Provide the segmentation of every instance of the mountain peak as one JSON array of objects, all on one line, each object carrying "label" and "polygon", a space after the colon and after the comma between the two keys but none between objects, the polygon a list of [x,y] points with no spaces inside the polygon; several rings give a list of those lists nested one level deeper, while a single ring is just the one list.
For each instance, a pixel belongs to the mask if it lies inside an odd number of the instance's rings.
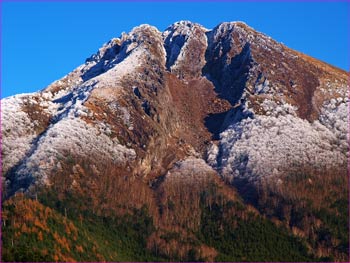
[{"label": "mountain peak", "polygon": [[172,30],[182,28],[180,29],[186,28],[199,27],[204,28],[203,26],[197,23],[187,20],[180,20],[182,21],[178,21],[169,26],[166,30],[170,29]]},{"label": "mountain peak", "polygon": [[222,28],[233,29],[235,27],[248,28],[252,29],[252,28],[248,26],[245,22],[241,21],[232,21],[230,22],[222,22],[215,27],[216,28]]},{"label": "mountain peak", "polygon": [[161,32],[154,26],[147,24],[141,24],[141,25],[134,27],[129,34],[129,35],[133,35],[143,33],[149,32],[156,35],[161,34]]},{"label": "mountain peak", "polygon": [[164,30],[163,34],[163,38],[165,39],[170,35],[172,36],[170,37],[175,37],[179,35],[187,39],[195,34],[195,32],[202,31],[200,32],[205,32],[209,31],[201,25],[200,24],[191,22],[192,21],[182,20],[184,21],[179,21],[174,23]]}]

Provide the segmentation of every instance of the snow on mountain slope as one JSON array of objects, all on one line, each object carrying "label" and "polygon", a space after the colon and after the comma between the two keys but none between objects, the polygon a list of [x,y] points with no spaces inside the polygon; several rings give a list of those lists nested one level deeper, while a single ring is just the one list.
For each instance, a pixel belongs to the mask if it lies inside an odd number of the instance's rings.
[{"label": "snow on mountain slope", "polygon": [[65,159],[67,155],[78,156],[81,158],[87,158],[92,155],[98,156],[106,160],[110,159],[116,164],[121,164],[135,159],[135,151],[126,147],[121,145],[116,137],[112,138],[105,124],[93,125],[86,122],[81,118],[92,116],[95,114],[83,105],[88,98],[93,89],[97,89],[102,88],[97,93],[100,98],[109,98],[110,94],[103,92],[103,90],[109,87],[116,89],[125,75],[129,75],[136,71],[142,64],[145,59],[145,49],[138,45],[133,45],[138,42],[135,36],[140,29],[136,27],[130,34],[124,42],[121,42],[121,50],[115,58],[110,58],[111,60],[107,65],[113,64],[113,67],[108,66],[108,70],[94,77],[90,78],[72,90],[69,94],[54,100],[54,102],[61,104],[61,109],[55,117],[57,123],[53,124],[39,140],[33,153],[17,171],[17,173],[20,177],[30,175],[40,180],[46,181],[48,175],[56,168],[60,166],[59,159]]},{"label": "snow on mountain slope", "polygon": [[30,148],[32,140],[37,136],[34,130],[34,123],[30,119],[26,113],[21,109],[22,102],[21,95],[16,96],[4,99],[1,101],[2,115],[2,132],[1,136],[2,142],[2,164],[3,162],[2,171],[5,173],[13,166],[22,159]]},{"label": "snow on mountain slope", "polygon": [[[282,175],[297,167],[314,166],[319,169],[328,169],[345,165],[347,160],[346,141],[339,145],[340,141],[333,132],[318,121],[312,123],[290,115],[276,117],[262,116],[257,116],[253,119],[248,118],[238,123],[232,125],[221,134],[221,152],[220,160],[223,176],[232,178],[235,177],[247,177],[251,179]],[[343,123],[336,128],[342,130],[347,127],[342,126]]]},{"label": "snow on mountain slope", "polygon": [[[86,158],[96,155],[116,164],[133,162],[131,174],[144,176],[165,174],[172,165],[191,155],[203,157],[226,178],[243,177],[255,179],[285,174],[290,166],[305,164],[320,168],[344,165],[348,152],[347,129],[348,90],[347,73],[288,48],[241,22],[222,23],[212,30],[188,21],[180,21],[167,28],[163,33],[149,25],[141,25],[119,38],[114,38],[105,44],[81,66],[40,92],[3,99],[2,108],[3,173],[9,181],[24,181],[29,178],[47,183],[49,175],[60,167],[60,162],[68,155],[80,158]],[[212,141],[209,132],[213,133]]]},{"label": "snow on mountain slope", "polygon": [[37,142],[36,149],[30,157],[26,161],[24,165],[19,167],[17,171],[18,178],[30,176],[37,181],[48,183],[47,176],[53,172],[60,171],[61,164],[59,160],[66,161],[67,158],[76,158],[76,156],[85,159],[90,159],[92,155],[107,160],[111,159],[114,164],[122,164],[135,158],[135,151],[119,144],[119,142],[116,138],[112,139],[105,134],[101,132],[98,128],[88,124],[79,118],[64,118],[56,124],[51,127],[41,139]]},{"label": "snow on mountain slope", "polygon": [[279,178],[300,167],[311,167],[317,170],[331,170],[338,167],[345,167],[349,156],[348,119],[349,100],[347,96],[341,96],[336,99],[325,100],[319,111],[319,119],[312,121],[308,121],[299,117],[297,113],[297,107],[281,101],[277,103],[269,98],[263,100],[260,106],[264,114],[257,112],[246,102],[242,107],[242,112],[251,112],[250,116],[246,113],[242,120],[235,115],[228,120],[228,127],[221,133],[219,146],[213,145],[209,151],[208,161],[221,172],[223,177],[233,180],[235,177],[246,178],[253,181],[264,178]]},{"label": "snow on mountain slope", "polygon": [[219,144],[212,144],[208,151],[207,160],[222,173],[223,177],[231,179],[235,177],[247,178],[251,180],[285,175],[294,167],[310,166],[320,169],[330,169],[346,165],[348,150],[347,132],[348,124],[348,87],[347,74],[290,49],[266,36],[250,28],[245,23],[221,23],[207,34],[209,43],[207,54],[207,64],[204,69],[209,79],[213,81],[220,96],[229,100],[233,107],[226,115],[222,125]]},{"label": "snow on mountain slope", "polygon": [[[140,45],[134,45],[138,42],[134,35],[143,29],[136,28],[121,43],[121,52],[111,54],[111,49],[120,42],[113,40],[103,46],[95,57],[95,61],[88,60],[86,64],[79,67],[61,80],[57,81],[44,90],[38,93],[12,97],[2,100],[2,112],[3,148],[2,155],[4,164],[2,170],[4,174],[12,167],[17,166],[15,171],[17,184],[21,185],[20,181],[34,181],[48,183],[47,176],[60,167],[60,160],[64,160],[69,156],[83,158],[91,157],[95,155],[112,161],[116,164],[122,164],[135,159],[135,151],[121,145],[116,137],[112,138],[105,124],[92,125],[82,119],[86,117],[93,117],[94,113],[84,106],[93,89],[115,87],[124,76],[136,71],[145,59],[145,49]],[[40,120],[32,120],[28,114],[33,115],[33,112],[27,113],[23,108],[31,105],[30,111],[34,111],[42,115],[47,114],[49,119],[46,127],[38,133],[36,129],[37,124]],[[102,64],[113,65],[101,70]],[[99,95],[105,94],[102,90]],[[105,56],[108,51],[110,56]]]}]

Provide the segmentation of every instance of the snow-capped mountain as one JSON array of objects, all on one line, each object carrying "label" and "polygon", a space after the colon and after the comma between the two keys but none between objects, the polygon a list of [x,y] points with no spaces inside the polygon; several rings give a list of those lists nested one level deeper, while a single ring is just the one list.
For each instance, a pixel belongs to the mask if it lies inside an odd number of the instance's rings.
[{"label": "snow-capped mountain", "polygon": [[[289,48],[241,22],[222,23],[213,29],[208,29],[198,24],[187,21],[179,21],[162,32],[150,25],[141,25],[119,38],[114,38],[105,44],[83,64],[61,79],[54,82],[43,90],[34,93],[17,95],[1,100],[2,132],[2,175],[7,199],[17,192],[34,193],[39,187],[64,187],[78,192],[91,191],[95,193],[106,191],[96,186],[106,172],[118,170],[125,178],[140,178],[145,185],[144,200],[149,200],[150,211],[157,211],[157,202],[152,193],[169,192],[169,185],[181,185],[180,181],[197,183],[205,187],[207,180],[213,180],[226,186],[243,179],[254,184],[262,183],[281,184],[295,170],[332,171],[347,166],[348,152],[348,119],[349,97],[348,73]],[[164,227],[178,222],[173,218],[164,220],[164,214],[153,217]],[[158,242],[156,237],[152,237],[154,244]],[[132,203],[133,199],[123,200]]]},{"label": "snow-capped mountain", "polygon": [[[123,35],[108,42],[74,71],[43,90],[32,94],[17,95],[2,100],[3,174],[11,170],[10,182],[28,180],[32,183],[39,181],[49,183],[49,174],[60,167],[60,160],[68,154],[80,156],[99,156],[117,163],[133,163],[133,172],[146,177],[155,171],[153,162],[159,162],[175,144],[184,144],[172,150],[174,157],[168,162],[175,162],[187,156],[197,156],[202,159],[207,153],[209,163],[223,176],[267,177],[283,173],[289,166],[306,163],[318,167],[331,167],[345,164],[347,156],[347,75],[342,71],[292,50],[240,22],[222,23],[212,30],[187,21],[182,21],[172,25],[162,33],[152,26],[142,25]],[[217,137],[210,147],[205,147],[210,141],[204,124],[206,120],[210,131]]]}]

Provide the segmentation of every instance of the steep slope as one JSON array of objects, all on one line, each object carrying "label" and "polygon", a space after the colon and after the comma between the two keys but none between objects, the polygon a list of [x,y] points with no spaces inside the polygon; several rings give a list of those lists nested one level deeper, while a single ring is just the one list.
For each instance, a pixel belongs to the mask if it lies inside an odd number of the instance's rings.
[{"label": "steep slope", "polygon": [[[311,260],[319,258],[343,260],[348,254],[347,223],[347,205],[343,205],[347,199],[348,117],[348,76],[346,72],[290,49],[241,22],[223,23],[211,30],[189,21],[180,21],[167,28],[163,33],[148,25],[137,26],[130,32],[108,42],[74,71],[39,92],[13,96],[2,100],[2,152],[3,196],[11,201],[15,193],[24,192],[28,198],[38,197],[40,202],[60,213],[74,213],[71,217],[82,216],[93,222],[101,222],[94,217],[117,219],[126,215],[132,217],[141,212],[152,219],[152,226],[141,239],[147,252],[165,259],[188,260],[267,260]],[[262,239],[277,230],[280,239],[291,248],[288,258],[284,259],[282,249],[275,256],[261,255],[247,256],[240,246],[235,253],[227,248],[240,239],[256,247],[246,234],[237,230],[238,225],[251,230],[263,225]],[[100,260],[120,260],[108,253]],[[205,224],[209,224],[211,235],[207,234]],[[269,251],[268,246],[260,251]]]}]

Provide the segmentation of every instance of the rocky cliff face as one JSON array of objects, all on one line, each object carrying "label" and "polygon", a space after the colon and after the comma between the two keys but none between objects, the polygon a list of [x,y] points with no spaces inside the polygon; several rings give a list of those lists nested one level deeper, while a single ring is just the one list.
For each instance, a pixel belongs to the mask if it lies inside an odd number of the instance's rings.
[{"label": "rocky cliff face", "polygon": [[[93,199],[90,204],[96,213],[105,214],[108,209],[121,214],[131,207],[148,206],[159,230],[150,237],[149,247],[157,246],[166,251],[170,249],[161,242],[162,233],[170,229],[182,232],[190,239],[189,229],[195,230],[200,226],[201,211],[199,203],[190,205],[183,216],[176,202],[194,202],[211,183],[221,185],[223,200],[237,200],[235,186],[245,200],[247,186],[276,185],[287,185],[293,172],[312,171],[312,175],[341,170],[339,177],[346,181],[346,164],[348,156],[348,73],[293,50],[240,22],[223,23],[211,30],[189,21],[181,21],[172,25],[163,32],[149,25],[141,25],[130,32],[108,42],[83,64],[66,76],[39,92],[14,96],[2,100],[2,172],[6,199],[20,190],[31,195],[42,189],[53,189],[63,200],[67,191],[84,199],[89,191]],[[185,242],[171,253],[186,254],[192,247]],[[198,247],[198,255],[217,255],[209,247]],[[119,191],[129,191],[130,197],[121,196]],[[172,209],[163,207],[170,201],[174,203]],[[175,198],[177,192],[181,197]]]}]

